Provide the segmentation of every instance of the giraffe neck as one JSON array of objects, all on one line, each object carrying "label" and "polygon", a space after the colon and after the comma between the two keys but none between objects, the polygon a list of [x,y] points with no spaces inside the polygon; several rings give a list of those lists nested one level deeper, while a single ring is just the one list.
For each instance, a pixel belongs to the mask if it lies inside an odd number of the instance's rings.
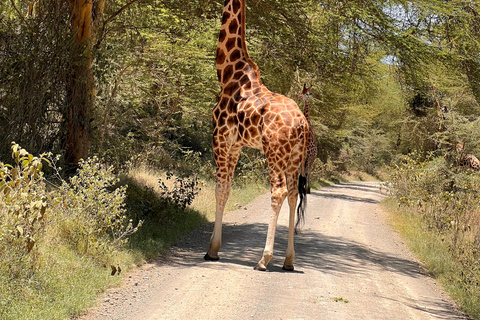
[{"label": "giraffe neck", "polygon": [[246,73],[250,82],[259,80],[259,73],[257,65],[250,59],[245,42],[245,0],[225,0],[223,12],[222,23],[217,46],[216,64],[218,79],[222,88],[225,88],[230,81],[238,81]]},{"label": "giraffe neck", "polygon": [[308,123],[310,123],[309,110],[310,99],[309,95],[306,95],[304,99],[305,103],[304,111],[304,115]]}]

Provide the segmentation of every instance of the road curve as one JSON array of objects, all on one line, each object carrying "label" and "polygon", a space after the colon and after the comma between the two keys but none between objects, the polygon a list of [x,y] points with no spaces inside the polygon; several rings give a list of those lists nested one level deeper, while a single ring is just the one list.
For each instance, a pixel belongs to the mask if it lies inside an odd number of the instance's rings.
[{"label": "road curve", "polygon": [[269,211],[269,195],[262,195],[245,207],[225,215],[223,245],[220,251],[220,262],[203,261],[213,224],[208,224],[192,233],[174,247],[169,254],[129,274],[122,287],[110,290],[103,296],[99,306],[89,311],[82,320],[102,319],[236,319],[370,319],[465,319],[434,279],[428,277],[397,234],[387,225],[385,215],[378,204],[383,196],[377,183],[361,182],[340,184],[314,191],[309,195],[306,222],[301,233],[295,237],[296,260],[294,273],[281,270],[287,242],[288,206],[285,202],[280,215],[276,238],[274,257],[266,272],[253,271],[253,268],[260,259],[265,242]]}]

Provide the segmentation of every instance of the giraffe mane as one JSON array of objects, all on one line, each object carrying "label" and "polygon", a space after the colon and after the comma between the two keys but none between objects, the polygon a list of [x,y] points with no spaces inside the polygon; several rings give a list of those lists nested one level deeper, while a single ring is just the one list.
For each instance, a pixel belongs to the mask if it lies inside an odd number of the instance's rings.
[{"label": "giraffe mane", "polygon": [[243,4],[241,14],[241,19],[240,23],[241,27],[241,39],[244,56],[247,62],[254,70],[258,77],[259,79],[260,77],[260,72],[258,67],[256,63],[250,58],[247,47],[246,42],[246,0],[240,0]]}]

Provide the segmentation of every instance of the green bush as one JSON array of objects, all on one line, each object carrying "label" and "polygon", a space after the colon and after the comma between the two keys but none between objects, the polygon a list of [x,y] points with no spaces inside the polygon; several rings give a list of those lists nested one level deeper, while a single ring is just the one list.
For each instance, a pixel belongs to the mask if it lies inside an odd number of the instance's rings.
[{"label": "green bush", "polygon": [[137,226],[133,227],[131,219],[127,224],[125,204],[127,186],[114,187],[118,180],[113,172],[113,167],[108,167],[99,162],[98,158],[94,157],[79,163],[78,173],[67,182],[62,180],[61,187],[56,191],[62,201],[61,209],[63,217],[67,218],[60,227],[65,238],[81,252],[86,253],[99,249],[108,250],[111,245],[117,245],[126,241],[126,237],[137,230],[142,223],[141,219]]},{"label": "green bush", "polygon": [[[79,254],[104,255],[125,242],[128,236],[137,230],[141,222],[135,227],[126,218],[124,204],[126,187],[115,188],[116,179],[112,168],[101,164],[97,158],[89,159],[81,163],[77,174],[67,182],[59,176],[55,163],[58,159],[52,159],[51,154],[45,154],[35,157],[15,143],[12,143],[13,165],[0,163],[0,274],[14,278],[19,278],[34,274],[38,266],[38,261],[46,246],[69,245]],[[42,170],[46,163],[56,175],[60,183],[55,184],[46,179]]]},{"label": "green bush", "polygon": [[428,229],[441,235],[442,239],[448,244],[453,258],[457,263],[459,270],[453,270],[457,276],[451,281],[458,282],[467,291],[478,292],[480,286],[480,176],[472,170],[456,166],[446,161],[441,157],[429,157],[425,159],[413,154],[407,156],[403,156],[398,163],[394,166],[388,182],[392,194],[401,206],[406,206],[423,216]]}]

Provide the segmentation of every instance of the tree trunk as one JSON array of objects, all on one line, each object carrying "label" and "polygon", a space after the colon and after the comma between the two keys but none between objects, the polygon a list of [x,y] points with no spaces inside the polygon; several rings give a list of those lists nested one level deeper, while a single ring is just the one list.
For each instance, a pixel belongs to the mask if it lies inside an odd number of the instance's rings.
[{"label": "tree trunk", "polygon": [[93,113],[95,104],[95,82],[93,74],[92,64],[93,56],[92,52],[95,39],[95,32],[104,8],[105,0],[69,0],[72,28],[74,41],[71,53],[71,71],[70,78],[67,82],[67,102],[65,118],[66,124],[66,136],[64,141],[65,159],[67,165],[77,165],[80,159],[86,159],[91,145]]}]

